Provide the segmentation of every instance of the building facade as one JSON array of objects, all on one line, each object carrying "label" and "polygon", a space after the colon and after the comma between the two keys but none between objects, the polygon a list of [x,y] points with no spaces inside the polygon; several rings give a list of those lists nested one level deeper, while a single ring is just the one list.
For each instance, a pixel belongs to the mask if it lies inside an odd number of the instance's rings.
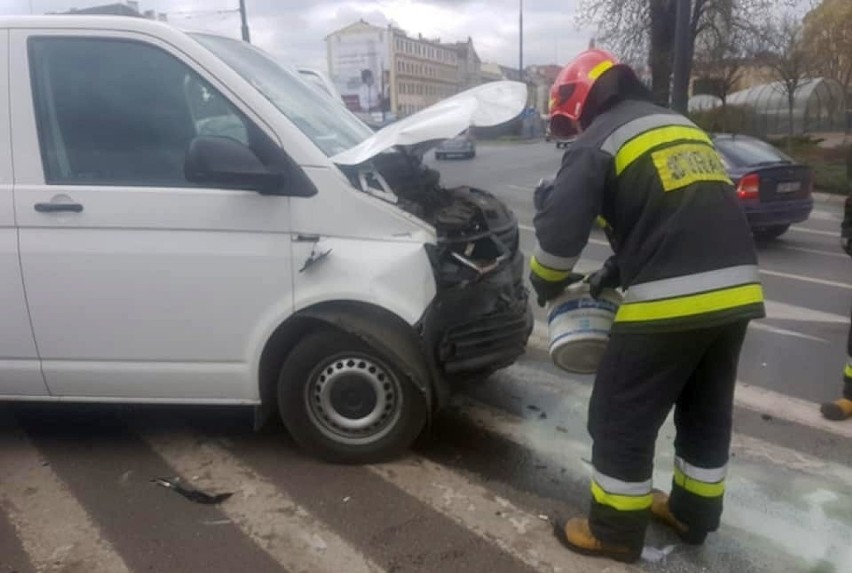
[{"label": "building facade", "polygon": [[449,48],[437,41],[426,40],[421,37],[413,38],[406,35],[403,30],[393,29],[392,58],[393,63],[392,76],[392,84],[395,88],[391,101],[400,117],[410,115],[461,91],[459,80],[459,59],[455,48]]},{"label": "building facade", "polygon": [[460,91],[459,55],[454,45],[447,46],[436,40],[408,36],[403,30],[390,26],[386,28],[375,26],[362,20],[330,34],[326,39],[329,74],[349,109],[376,122],[410,115]]},{"label": "building facade", "polygon": [[108,4],[79,9],[73,8],[66,12],[62,12],[62,14],[93,15],[108,15],[138,17],[143,17],[152,20],[167,21],[167,13],[158,13],[153,10],[146,10],[143,12],[140,8],[140,2],[137,0],[126,0],[125,2]]},{"label": "building facade", "polygon": [[481,84],[483,81],[481,70],[482,63],[474,47],[472,39],[469,36],[467,42],[459,42],[452,44],[445,44],[445,46],[456,51],[458,59],[458,82],[460,90],[466,90]]}]

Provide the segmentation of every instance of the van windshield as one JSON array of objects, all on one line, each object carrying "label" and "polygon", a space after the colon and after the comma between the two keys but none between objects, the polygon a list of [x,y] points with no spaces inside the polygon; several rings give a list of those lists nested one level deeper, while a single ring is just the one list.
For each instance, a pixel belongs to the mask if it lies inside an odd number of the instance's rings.
[{"label": "van windshield", "polygon": [[194,38],[242,76],[314,142],[327,156],[333,156],[351,148],[373,135],[372,131],[344,107],[330,97],[319,93],[300,78],[297,72],[289,70],[260,50],[244,42],[228,38],[204,34],[191,34]]}]

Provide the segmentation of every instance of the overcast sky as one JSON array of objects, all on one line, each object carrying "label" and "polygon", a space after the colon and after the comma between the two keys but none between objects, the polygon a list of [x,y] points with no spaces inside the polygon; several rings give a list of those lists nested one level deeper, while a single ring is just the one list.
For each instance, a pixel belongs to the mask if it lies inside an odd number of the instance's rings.
[{"label": "overcast sky", "polygon": [[[361,18],[378,25],[393,22],[412,35],[420,33],[429,38],[439,37],[444,41],[466,40],[470,35],[482,59],[516,67],[518,62],[518,0],[246,0],[253,43],[290,63],[326,69],[324,36]],[[578,28],[574,14],[580,0],[525,0],[525,64],[564,63],[587,45],[594,31]],[[168,13],[170,22],[181,27],[203,29],[237,37],[240,33],[239,17],[235,10],[239,0],[140,0],[140,8]],[[0,0],[0,15],[50,12],[111,3],[110,0]]]}]

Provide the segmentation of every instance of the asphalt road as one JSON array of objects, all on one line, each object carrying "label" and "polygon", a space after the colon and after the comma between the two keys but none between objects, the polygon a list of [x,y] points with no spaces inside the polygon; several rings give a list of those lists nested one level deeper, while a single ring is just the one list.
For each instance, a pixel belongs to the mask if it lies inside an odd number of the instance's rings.
[{"label": "asphalt road", "polygon": [[[451,407],[437,417],[411,454],[395,462],[367,467],[336,466],[318,462],[298,449],[278,424],[257,433],[251,430],[251,413],[242,409],[81,405],[0,404],[0,573],[63,572],[69,573],[286,571],[291,572],[617,572],[848,573],[852,568],[852,425],[821,422],[814,402],[837,395],[850,293],[848,259],[837,255],[837,205],[824,204],[812,221],[761,252],[773,317],[751,330],[742,366],[743,392],[739,394],[723,527],[701,548],[684,547],[671,533],[655,525],[649,529],[645,559],[631,567],[571,555],[552,538],[553,521],[586,513],[591,445],[585,427],[591,378],[567,376],[554,368],[537,342],[517,364],[485,380],[463,383]],[[559,154],[548,144],[481,146],[476,160],[439,163],[447,182],[467,182],[495,192],[515,207],[523,225],[530,225],[532,186],[558,166]],[[198,504],[150,480],[177,477],[183,484],[211,493],[231,492],[233,496],[217,505]],[[671,480],[673,429],[669,421],[660,432],[654,480],[662,488]],[[581,266],[591,270],[607,256],[605,247],[591,243]],[[524,230],[523,245],[528,251],[534,238]]]}]

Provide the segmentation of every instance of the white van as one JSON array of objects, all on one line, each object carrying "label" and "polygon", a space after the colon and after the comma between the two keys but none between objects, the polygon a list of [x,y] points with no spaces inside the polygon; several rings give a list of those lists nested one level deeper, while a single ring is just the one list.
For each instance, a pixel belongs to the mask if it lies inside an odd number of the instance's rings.
[{"label": "white van", "polygon": [[296,441],[327,459],[356,462],[387,458],[407,448],[450,392],[453,378],[487,373],[512,363],[523,351],[532,323],[524,287],[516,219],[503,204],[482,190],[441,188],[436,173],[419,163],[428,141],[454,136],[470,125],[504,121],[521,111],[526,95],[523,85],[502,82],[462,95],[375,134],[343,108],[246,43],[214,36],[186,34],[166,25],[135,18],[51,16],[0,19],[0,330],[0,400],[255,405],[258,425],[277,410]]}]

